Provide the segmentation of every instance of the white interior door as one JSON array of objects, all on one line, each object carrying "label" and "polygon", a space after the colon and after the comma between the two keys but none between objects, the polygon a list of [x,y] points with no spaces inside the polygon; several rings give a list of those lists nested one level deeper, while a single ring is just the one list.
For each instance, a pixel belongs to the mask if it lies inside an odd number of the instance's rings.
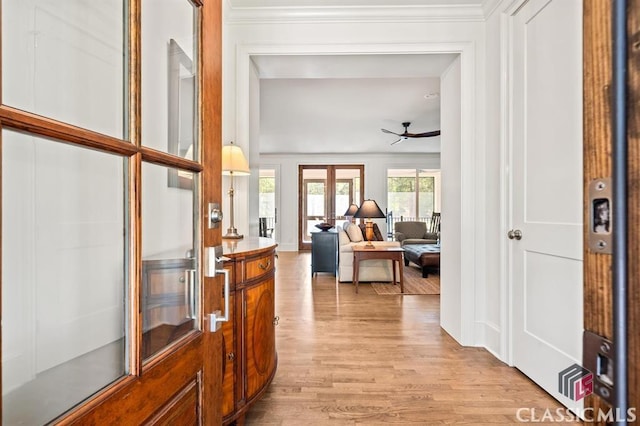
[{"label": "white interior door", "polygon": [[512,325],[512,358],[515,366],[568,407],[579,407],[581,402],[565,397],[558,390],[558,373],[575,363],[581,364],[583,322],[582,233],[582,0],[529,0],[511,16],[512,43],[510,52],[512,60],[512,179],[511,184],[512,228],[522,231],[522,240],[511,239]]}]

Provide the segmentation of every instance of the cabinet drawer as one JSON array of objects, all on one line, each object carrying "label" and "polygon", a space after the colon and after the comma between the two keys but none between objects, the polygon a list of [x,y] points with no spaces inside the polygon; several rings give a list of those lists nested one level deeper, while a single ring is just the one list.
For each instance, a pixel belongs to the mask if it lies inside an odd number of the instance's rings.
[{"label": "cabinet drawer", "polygon": [[272,254],[265,256],[251,259],[247,259],[246,264],[246,280],[250,280],[261,276],[273,271],[274,267],[274,257]]}]

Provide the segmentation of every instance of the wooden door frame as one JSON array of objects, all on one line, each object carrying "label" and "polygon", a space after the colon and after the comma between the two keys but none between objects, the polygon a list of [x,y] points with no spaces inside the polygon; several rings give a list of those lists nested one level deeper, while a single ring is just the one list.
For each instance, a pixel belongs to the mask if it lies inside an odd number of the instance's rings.
[{"label": "wooden door frame", "polygon": [[336,180],[335,173],[336,169],[355,169],[359,170],[360,178],[360,200],[358,200],[358,206],[364,201],[364,165],[350,164],[342,165],[298,165],[298,234],[298,250],[311,250],[311,242],[304,243],[303,238],[304,227],[303,224],[303,215],[304,207],[303,198],[305,193],[303,192],[304,188],[303,171],[307,169],[318,169],[327,170],[327,187],[328,191],[325,194],[325,216],[328,218],[327,221],[335,225],[335,217],[340,216],[335,213],[335,196],[334,192],[336,181],[340,181],[340,179]]},{"label": "wooden door frame", "polygon": [[[612,36],[612,2],[597,2],[585,1],[583,10],[584,58],[584,228],[585,251],[584,256],[584,329],[613,341],[614,346],[612,275],[612,256],[589,249],[589,226],[592,209],[589,194],[589,186],[593,180],[612,176],[611,142],[612,138]],[[627,141],[628,145],[627,178],[628,197],[627,222],[628,261],[627,272],[627,324],[631,329],[628,335],[628,407],[640,408],[640,338],[636,327],[640,320],[640,263],[634,260],[640,257],[640,192],[640,81],[640,0],[628,0],[627,37],[629,41],[627,86],[628,96],[627,112],[628,122]],[[585,399],[585,408],[593,409],[595,413],[610,410],[610,405],[593,393]]]}]

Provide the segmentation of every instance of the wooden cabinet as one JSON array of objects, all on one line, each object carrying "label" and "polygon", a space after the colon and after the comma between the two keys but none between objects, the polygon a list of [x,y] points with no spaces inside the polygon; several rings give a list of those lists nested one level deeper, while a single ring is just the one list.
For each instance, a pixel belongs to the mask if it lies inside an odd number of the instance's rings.
[{"label": "wooden cabinet", "polygon": [[320,272],[328,272],[334,275],[336,274],[338,263],[338,233],[334,231],[327,231],[323,232],[311,232],[312,248],[312,274]]},{"label": "wooden cabinet", "polygon": [[271,239],[263,238],[247,238],[224,247],[224,256],[230,259],[223,266],[230,271],[230,321],[222,325],[223,343],[223,391],[222,406],[223,424],[229,424],[237,421],[240,423],[249,407],[260,398],[275,375],[277,360],[275,341],[275,327],[277,323],[275,312],[275,245]]}]

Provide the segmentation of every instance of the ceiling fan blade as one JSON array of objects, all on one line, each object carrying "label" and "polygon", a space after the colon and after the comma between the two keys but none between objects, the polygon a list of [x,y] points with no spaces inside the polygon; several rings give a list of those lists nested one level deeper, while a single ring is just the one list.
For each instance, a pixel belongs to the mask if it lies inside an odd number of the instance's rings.
[{"label": "ceiling fan blade", "polygon": [[400,142],[405,139],[407,139],[402,137],[400,138],[394,142],[393,142],[389,145],[394,145]]},{"label": "ceiling fan blade", "polygon": [[392,134],[399,136],[400,136],[402,135],[388,130],[386,129],[381,129],[382,132]]},{"label": "ceiling fan blade", "polygon": [[422,133],[412,134],[408,133],[403,136],[414,138],[430,137],[439,136],[441,133],[440,129],[436,131],[426,132]]}]

